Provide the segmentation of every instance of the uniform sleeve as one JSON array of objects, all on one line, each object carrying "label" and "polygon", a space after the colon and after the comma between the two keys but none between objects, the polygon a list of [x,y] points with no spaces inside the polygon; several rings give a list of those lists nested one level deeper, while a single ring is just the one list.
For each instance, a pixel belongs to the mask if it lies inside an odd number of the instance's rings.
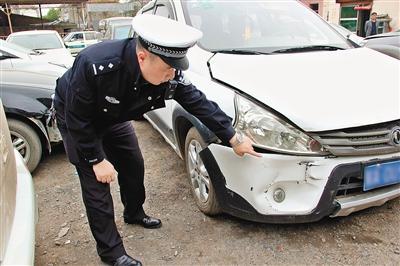
[{"label": "uniform sleeve", "polygon": [[[232,119],[222,111],[216,103],[211,101],[207,99],[205,95],[192,84],[188,81],[182,81],[183,76],[178,78],[178,84],[177,88],[175,92],[174,98],[183,108],[196,117],[213,132],[225,143],[229,143],[229,140],[235,135],[235,131],[232,126]],[[183,75],[179,73],[178,75]]]},{"label": "uniform sleeve", "polygon": [[91,82],[93,76],[91,72],[90,66],[87,60],[84,56],[78,56],[75,60],[70,77],[69,86],[69,90],[66,96],[65,117],[68,130],[77,148],[87,162],[92,165],[101,162],[105,157],[100,138],[97,135],[93,123],[96,113],[96,96],[95,89]]}]

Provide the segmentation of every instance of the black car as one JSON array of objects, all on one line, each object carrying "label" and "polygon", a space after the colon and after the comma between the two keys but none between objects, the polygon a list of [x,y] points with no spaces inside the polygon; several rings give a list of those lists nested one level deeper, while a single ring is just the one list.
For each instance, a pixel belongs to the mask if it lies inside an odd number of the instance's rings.
[{"label": "black car", "polygon": [[8,44],[4,42],[0,42],[0,68],[1,72],[0,87],[0,96],[3,103],[14,147],[18,150],[24,159],[28,168],[31,172],[36,168],[43,154],[51,152],[51,144],[61,142],[61,137],[54,122],[50,121],[49,116],[56,80],[60,76],[67,70],[65,67],[34,59],[30,52]]},{"label": "black car", "polygon": [[54,89],[40,87],[27,85],[15,84],[1,84],[1,97],[4,107],[14,148],[18,150],[23,157],[30,172],[32,172],[37,166],[41,159],[42,155],[50,153],[52,144],[57,143],[61,141],[61,137],[54,123],[52,124],[49,118],[52,101],[52,96]]}]

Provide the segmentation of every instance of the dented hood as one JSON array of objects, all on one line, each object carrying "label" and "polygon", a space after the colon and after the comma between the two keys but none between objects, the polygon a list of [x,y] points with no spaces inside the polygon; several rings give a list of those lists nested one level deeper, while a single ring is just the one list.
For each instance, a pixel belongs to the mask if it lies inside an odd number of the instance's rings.
[{"label": "dented hood", "polygon": [[216,54],[210,61],[210,67],[214,78],[222,81],[244,92],[280,113],[304,130],[310,132],[332,130],[373,124],[400,119],[400,61],[366,48],[285,54],[257,55],[246,55]]}]

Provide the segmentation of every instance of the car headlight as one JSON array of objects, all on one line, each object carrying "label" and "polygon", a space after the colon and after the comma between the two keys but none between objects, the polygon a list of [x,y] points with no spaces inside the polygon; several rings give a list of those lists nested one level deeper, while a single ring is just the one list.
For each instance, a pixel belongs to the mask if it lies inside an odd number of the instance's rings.
[{"label": "car headlight", "polygon": [[235,99],[236,119],[234,127],[235,127],[236,131],[240,131],[246,135],[254,141],[256,147],[272,150],[279,152],[302,155],[326,155],[327,153],[323,148],[319,142],[306,135],[305,133],[291,125],[282,119],[265,109],[245,98],[236,94]]}]

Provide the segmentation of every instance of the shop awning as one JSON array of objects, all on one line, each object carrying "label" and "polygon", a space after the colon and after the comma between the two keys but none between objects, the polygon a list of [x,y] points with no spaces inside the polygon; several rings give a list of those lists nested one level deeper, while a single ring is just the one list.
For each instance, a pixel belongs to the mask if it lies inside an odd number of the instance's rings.
[{"label": "shop awning", "polygon": [[370,5],[358,5],[354,7],[354,10],[371,10],[372,8],[372,4],[368,4]]}]

